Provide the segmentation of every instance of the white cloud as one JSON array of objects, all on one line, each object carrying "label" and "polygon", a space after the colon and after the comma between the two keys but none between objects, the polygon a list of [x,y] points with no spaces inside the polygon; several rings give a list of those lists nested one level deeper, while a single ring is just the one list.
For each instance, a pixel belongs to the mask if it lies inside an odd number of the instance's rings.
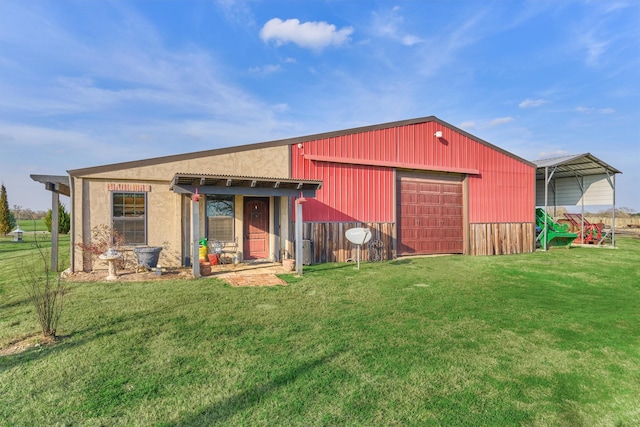
[{"label": "white cloud", "polygon": [[373,12],[373,29],[379,36],[388,38],[397,41],[406,46],[411,46],[423,41],[420,37],[406,33],[404,29],[404,17],[398,14],[400,10],[400,6],[394,6],[390,12]]},{"label": "white cloud", "polygon": [[246,25],[251,26],[255,26],[255,18],[247,2],[243,0],[217,0],[215,2],[222,11],[226,19],[230,22],[239,25],[244,26]]},{"label": "white cloud", "polygon": [[514,118],[510,117],[502,117],[500,118],[496,118],[492,120],[489,122],[489,126],[492,127],[501,125],[509,123],[515,120]]},{"label": "white cloud", "polygon": [[406,35],[402,37],[402,44],[407,46],[411,46],[415,44],[419,43],[422,41],[419,37],[411,35]]},{"label": "white cloud", "polygon": [[604,41],[596,40],[594,34],[586,34],[582,40],[583,46],[586,51],[586,58],[585,60],[588,65],[597,65],[600,63],[600,59],[606,51],[607,45],[608,47],[608,42]]},{"label": "white cloud", "polygon": [[530,99],[528,98],[519,103],[519,107],[522,108],[527,108],[538,107],[549,102],[549,101],[542,99]]},{"label": "white cloud", "polygon": [[553,158],[562,157],[569,155],[570,153],[564,150],[556,150],[552,151],[543,151],[538,154],[538,159],[549,159]]},{"label": "white cloud", "polygon": [[512,117],[501,117],[493,119],[489,120],[477,121],[470,120],[462,122],[458,125],[460,128],[467,131],[473,129],[479,130],[484,129],[491,128],[506,124],[514,121],[515,119]]},{"label": "white cloud", "polygon": [[588,114],[592,113],[605,114],[610,114],[615,113],[615,109],[611,108],[602,108],[598,109],[590,107],[579,106],[574,110],[580,113],[584,113]]},{"label": "white cloud", "polygon": [[350,40],[350,36],[354,31],[352,27],[347,27],[337,30],[336,26],[323,21],[317,22],[310,21],[302,23],[297,19],[287,19],[285,22],[278,18],[273,18],[264,25],[260,32],[260,36],[264,42],[274,41],[277,47],[290,42],[302,47],[318,51],[332,45],[338,46],[346,43]]},{"label": "white cloud", "polygon": [[255,74],[266,75],[274,73],[279,71],[283,68],[279,65],[275,64],[268,64],[270,65],[259,66],[250,68],[248,72]]}]

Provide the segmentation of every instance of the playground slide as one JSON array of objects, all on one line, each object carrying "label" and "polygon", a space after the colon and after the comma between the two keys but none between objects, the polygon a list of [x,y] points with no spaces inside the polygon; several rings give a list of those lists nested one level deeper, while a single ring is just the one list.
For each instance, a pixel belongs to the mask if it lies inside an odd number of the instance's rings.
[{"label": "playground slide", "polygon": [[546,237],[546,247],[561,246],[568,247],[577,238],[577,234],[568,232],[568,225],[555,222],[542,208],[536,208],[536,225],[539,232],[538,238],[543,244],[545,237],[545,224],[547,228]]}]

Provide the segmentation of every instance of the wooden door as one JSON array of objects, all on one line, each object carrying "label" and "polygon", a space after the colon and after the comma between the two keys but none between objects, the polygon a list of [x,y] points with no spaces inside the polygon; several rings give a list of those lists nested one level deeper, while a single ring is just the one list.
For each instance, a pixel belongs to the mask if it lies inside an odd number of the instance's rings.
[{"label": "wooden door", "polygon": [[244,201],[244,249],[243,258],[248,260],[269,259],[269,198],[247,197]]},{"label": "wooden door", "polygon": [[461,178],[456,176],[452,177],[440,177],[406,173],[398,178],[397,192],[398,250],[398,255],[454,253],[463,253],[463,207]]}]

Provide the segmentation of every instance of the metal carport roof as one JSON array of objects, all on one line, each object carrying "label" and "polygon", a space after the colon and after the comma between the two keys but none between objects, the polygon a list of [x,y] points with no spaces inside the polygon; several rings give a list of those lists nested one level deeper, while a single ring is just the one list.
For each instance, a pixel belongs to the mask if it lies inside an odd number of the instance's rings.
[{"label": "metal carport roof", "polygon": [[537,167],[536,179],[544,179],[545,173],[545,168],[555,168],[554,174],[557,178],[564,177],[585,176],[590,175],[609,174],[613,175],[622,172],[589,153],[582,154],[570,155],[561,157],[532,161]]}]

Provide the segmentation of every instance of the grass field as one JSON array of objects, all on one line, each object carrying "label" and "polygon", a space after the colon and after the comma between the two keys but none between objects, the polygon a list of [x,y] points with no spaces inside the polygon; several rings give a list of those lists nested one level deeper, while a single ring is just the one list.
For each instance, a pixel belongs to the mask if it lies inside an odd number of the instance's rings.
[{"label": "grass field", "polygon": [[22,219],[24,220],[17,221],[21,229],[26,232],[41,231],[47,231],[46,226],[44,223],[44,220],[40,219],[41,220],[26,220]]},{"label": "grass field", "polygon": [[[304,277],[284,276],[289,286],[266,288],[233,288],[215,279],[132,283],[69,283],[70,292],[58,333],[67,336],[58,343],[0,357],[0,425],[156,425],[160,426],[215,425],[405,425],[490,426],[513,425],[542,426],[640,426],[640,239],[620,238],[618,250],[578,248],[509,256],[481,257],[455,256],[405,259],[377,264],[363,263],[360,272],[351,264],[327,264],[305,267]],[[15,244],[0,240],[0,348],[37,332],[36,317],[16,279],[15,266],[33,257],[33,250],[25,243],[19,250],[7,249]]]}]

